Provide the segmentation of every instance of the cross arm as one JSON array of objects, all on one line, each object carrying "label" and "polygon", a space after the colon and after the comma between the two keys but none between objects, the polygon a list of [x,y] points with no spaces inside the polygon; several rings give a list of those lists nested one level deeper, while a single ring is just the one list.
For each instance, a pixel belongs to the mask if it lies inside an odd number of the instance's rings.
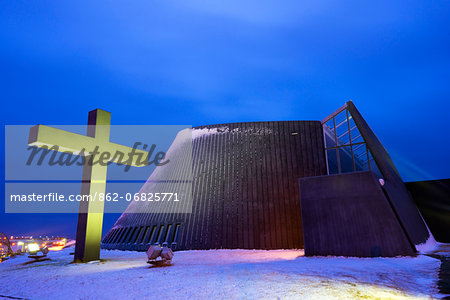
[{"label": "cross arm", "polygon": [[[122,158],[122,164],[140,167],[148,165],[148,159],[146,159],[149,154],[147,151],[142,150],[109,142],[109,141],[94,138],[43,125],[37,125],[30,128],[28,145],[48,149],[57,145],[57,151],[62,152],[68,152],[77,155],[89,155],[95,151],[97,146],[97,152],[101,153],[108,152],[111,154],[107,161],[118,163],[121,156]],[[121,153],[124,155],[122,156],[115,155]]]}]

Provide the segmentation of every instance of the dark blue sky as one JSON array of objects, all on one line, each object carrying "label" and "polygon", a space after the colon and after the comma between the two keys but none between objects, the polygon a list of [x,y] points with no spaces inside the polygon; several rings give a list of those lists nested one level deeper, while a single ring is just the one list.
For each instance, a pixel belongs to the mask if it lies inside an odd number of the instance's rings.
[{"label": "dark blue sky", "polygon": [[[112,124],[203,124],[240,121],[322,119],[351,98],[355,103],[391,155],[405,181],[450,177],[448,118],[450,107],[450,1],[310,1],[306,4],[299,1],[195,1],[106,1],[102,3],[49,1],[2,1],[0,5],[0,81],[2,105],[0,112],[2,124],[85,124],[88,111],[97,108],[112,111]],[[0,213],[0,230],[8,234],[37,233],[74,235],[76,215],[8,215]],[[105,229],[109,228],[118,216],[105,216]]]}]

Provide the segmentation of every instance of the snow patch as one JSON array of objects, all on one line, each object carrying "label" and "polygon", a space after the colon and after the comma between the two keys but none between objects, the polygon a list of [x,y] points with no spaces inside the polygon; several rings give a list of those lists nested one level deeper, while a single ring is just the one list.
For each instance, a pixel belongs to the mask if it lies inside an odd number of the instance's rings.
[{"label": "snow patch", "polygon": [[419,253],[427,253],[431,252],[436,249],[439,245],[439,244],[435,239],[433,235],[423,217],[421,213],[419,212],[420,217],[421,215],[422,220],[426,227],[429,234],[429,237],[426,242],[421,244],[415,245],[416,249]]},{"label": "snow patch", "polygon": [[430,232],[430,235],[426,242],[418,245],[415,245],[416,248],[419,253],[428,253],[433,251],[438,247],[440,243],[437,242],[434,238],[432,234]]},{"label": "snow patch", "polygon": [[272,133],[272,130],[268,128],[262,128],[258,129],[252,128],[244,128],[246,129],[239,128],[235,128],[231,130],[231,129],[225,126],[220,126],[222,127],[210,128],[193,128],[192,131],[192,140],[205,136],[218,134],[231,133],[238,133],[240,132],[250,134],[259,134],[261,135],[268,134]]},{"label": "snow patch", "polygon": [[110,250],[101,250],[102,261],[90,264],[72,264],[73,255],[68,255],[72,249],[65,249],[58,252],[49,252],[50,261],[22,265],[30,260],[26,255],[12,258],[0,264],[0,295],[30,299],[150,299],[157,297],[168,299],[287,299],[330,299],[375,298],[405,299],[427,297],[439,297],[437,284],[440,261],[424,255],[416,257],[378,258],[306,257],[302,250],[228,250],[182,251],[175,252],[172,267],[151,267],[146,263],[147,258],[144,252]]}]

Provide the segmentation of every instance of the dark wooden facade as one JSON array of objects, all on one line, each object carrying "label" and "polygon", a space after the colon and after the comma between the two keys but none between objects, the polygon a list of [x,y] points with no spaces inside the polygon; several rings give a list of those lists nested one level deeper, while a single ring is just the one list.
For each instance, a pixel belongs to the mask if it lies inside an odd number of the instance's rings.
[{"label": "dark wooden facade", "polygon": [[[298,178],[325,175],[326,171],[322,127],[320,121],[282,121],[270,122],[234,123],[196,127],[192,130],[205,131],[209,134],[197,135],[193,134],[193,184],[192,189],[193,201],[192,214],[171,213],[123,214],[103,240],[102,247],[108,249],[116,249],[145,251],[150,244],[166,242],[177,250],[188,249],[235,249],[282,249],[303,248],[303,239],[299,193]],[[129,206],[145,206],[146,202],[133,202]],[[146,207],[133,207],[135,211],[141,209],[146,211]]]},{"label": "dark wooden facade", "polygon": [[403,228],[390,201],[377,179],[371,171],[350,173],[299,179],[305,250],[305,255],[310,256],[316,255],[323,256],[331,255],[342,256],[354,256],[359,257],[411,255],[415,255],[415,249]]}]

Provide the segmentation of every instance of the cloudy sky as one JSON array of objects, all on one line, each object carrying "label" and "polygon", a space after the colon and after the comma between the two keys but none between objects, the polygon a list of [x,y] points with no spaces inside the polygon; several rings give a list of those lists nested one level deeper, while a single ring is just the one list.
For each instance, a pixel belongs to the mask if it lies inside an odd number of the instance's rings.
[{"label": "cloudy sky", "polygon": [[[106,1],[102,2],[82,1],[3,1],[0,5],[0,81],[2,105],[0,112],[2,124],[85,124],[88,111],[97,108],[112,111],[112,124],[184,124],[197,125],[228,122],[274,120],[321,120],[351,98],[392,156],[405,181],[450,177],[449,135],[450,81],[450,1],[263,1]],[[42,216],[4,215],[0,215],[0,230],[13,231],[8,224],[14,220],[33,220],[42,225]],[[74,216],[66,215],[51,218],[67,218],[67,228],[52,231],[72,232]],[[117,216],[107,216],[105,227],[110,226]],[[23,231],[31,231],[30,225],[24,225]],[[55,228],[50,220],[48,228]]]}]

